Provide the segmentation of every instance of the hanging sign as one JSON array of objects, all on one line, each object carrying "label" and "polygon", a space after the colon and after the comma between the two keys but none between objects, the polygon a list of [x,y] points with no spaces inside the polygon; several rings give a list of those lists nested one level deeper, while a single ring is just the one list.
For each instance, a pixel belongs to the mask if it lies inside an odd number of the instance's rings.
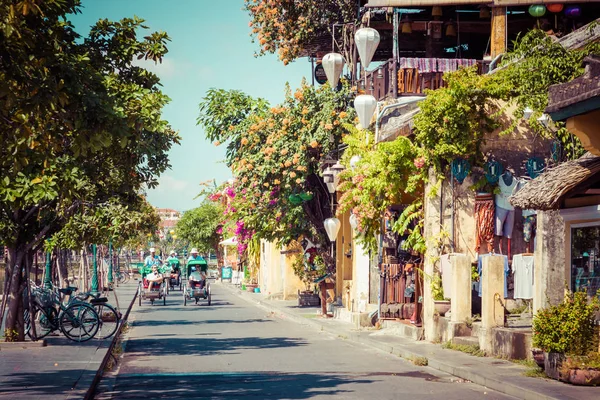
[{"label": "hanging sign", "polygon": [[327,77],[323,66],[320,62],[315,68],[314,73],[315,80],[320,84],[322,85],[326,83],[327,81]]}]

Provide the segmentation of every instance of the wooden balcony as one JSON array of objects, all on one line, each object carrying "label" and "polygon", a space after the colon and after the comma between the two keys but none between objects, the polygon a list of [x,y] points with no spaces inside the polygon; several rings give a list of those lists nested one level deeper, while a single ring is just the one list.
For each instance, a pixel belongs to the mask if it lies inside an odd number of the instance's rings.
[{"label": "wooden balcony", "polygon": [[488,63],[480,60],[467,59],[415,58],[400,58],[397,63],[390,59],[375,69],[366,73],[358,86],[367,94],[372,94],[379,101],[406,96],[425,95],[425,90],[430,89],[434,90],[446,86],[443,77],[444,73],[454,71],[460,68],[477,65],[479,73],[487,73]]}]

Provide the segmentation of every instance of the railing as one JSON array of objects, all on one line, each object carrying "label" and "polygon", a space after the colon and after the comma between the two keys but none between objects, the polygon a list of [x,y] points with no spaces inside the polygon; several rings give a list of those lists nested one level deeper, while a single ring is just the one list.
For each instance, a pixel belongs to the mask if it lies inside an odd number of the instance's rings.
[{"label": "railing", "polygon": [[375,69],[366,73],[359,86],[367,94],[371,94],[379,101],[386,99],[393,99],[407,95],[424,95],[426,89],[434,90],[446,86],[443,76],[445,72],[450,72],[465,67],[476,65],[480,74],[486,73],[489,63],[483,61],[471,59],[412,58],[411,58],[400,58],[397,63],[390,59]]}]

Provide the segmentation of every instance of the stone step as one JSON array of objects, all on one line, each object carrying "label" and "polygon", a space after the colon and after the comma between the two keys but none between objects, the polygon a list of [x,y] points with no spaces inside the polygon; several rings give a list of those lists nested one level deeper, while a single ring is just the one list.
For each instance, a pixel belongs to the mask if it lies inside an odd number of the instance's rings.
[{"label": "stone step", "polygon": [[395,335],[406,338],[409,338],[416,341],[423,340],[424,332],[423,327],[418,327],[412,324],[402,321],[386,320],[382,320],[382,327],[386,334]]},{"label": "stone step", "polygon": [[466,345],[473,346],[471,345],[479,346],[479,338],[474,336],[457,336],[452,339],[452,343],[458,345]]},{"label": "stone step", "polygon": [[472,327],[471,336],[478,337],[481,329],[481,322],[473,322]]}]

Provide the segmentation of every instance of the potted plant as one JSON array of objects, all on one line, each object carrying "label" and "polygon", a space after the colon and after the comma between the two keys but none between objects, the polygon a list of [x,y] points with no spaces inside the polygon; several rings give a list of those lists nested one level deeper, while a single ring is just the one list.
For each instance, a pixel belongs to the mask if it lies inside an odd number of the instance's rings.
[{"label": "potted plant", "polygon": [[314,285],[313,280],[325,272],[325,266],[322,257],[318,255],[309,255],[306,253],[302,256],[297,257],[292,266],[294,272],[301,280],[305,286],[305,291],[298,291],[298,306],[316,306],[320,305],[320,299],[319,294],[310,288]]},{"label": "potted plant", "polygon": [[450,310],[451,306],[450,299],[445,298],[442,283],[442,279],[440,273],[436,270],[431,278],[431,289],[435,307],[436,313],[441,316],[445,316],[446,313]]},{"label": "potted plant", "polygon": [[600,358],[598,354],[598,327],[595,323],[596,314],[600,307],[600,302],[596,296],[589,299],[585,292],[569,292],[562,303],[539,310],[533,320],[533,346],[544,351],[544,368],[547,375],[551,378],[578,384],[591,384],[591,382],[600,382]]}]

